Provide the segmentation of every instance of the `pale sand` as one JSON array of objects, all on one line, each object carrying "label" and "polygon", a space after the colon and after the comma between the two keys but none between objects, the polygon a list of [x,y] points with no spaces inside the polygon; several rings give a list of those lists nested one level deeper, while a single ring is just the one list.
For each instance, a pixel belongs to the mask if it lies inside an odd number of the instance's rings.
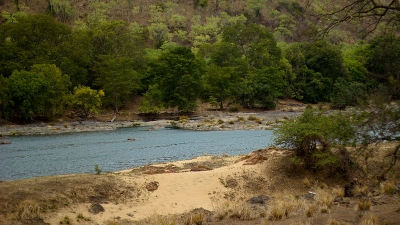
[{"label": "pale sand", "polygon": [[[224,186],[220,179],[224,179],[229,175],[239,174],[245,171],[260,171],[263,166],[266,162],[254,165],[243,165],[244,161],[235,163],[233,162],[241,157],[239,156],[229,157],[230,165],[218,168],[210,171],[169,173],[150,175],[135,173],[128,171],[121,171],[117,173],[123,180],[132,185],[136,184],[143,187],[148,183],[156,180],[159,184],[159,188],[153,192],[149,192],[143,188],[143,195],[139,198],[139,202],[129,199],[125,202],[116,204],[115,202],[101,203],[106,211],[95,215],[88,212],[90,203],[74,205],[56,212],[47,214],[43,216],[45,222],[52,224],[58,224],[60,220],[66,216],[75,221],[79,213],[82,213],[85,217],[89,217],[91,221],[87,222],[81,221],[80,224],[103,224],[108,220],[115,218],[135,220],[139,220],[154,215],[163,215],[184,213],[196,208],[203,208],[207,210],[213,211],[218,201],[229,189]],[[209,160],[210,156],[203,156],[190,160],[180,161],[172,164],[180,167],[189,162],[196,162]]]}]

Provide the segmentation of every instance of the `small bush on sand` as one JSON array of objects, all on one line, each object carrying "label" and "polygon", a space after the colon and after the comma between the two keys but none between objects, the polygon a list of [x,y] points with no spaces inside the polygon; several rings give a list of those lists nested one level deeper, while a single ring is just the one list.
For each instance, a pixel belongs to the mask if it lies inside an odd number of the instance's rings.
[{"label": "small bush on sand", "polygon": [[30,200],[26,200],[22,202],[17,206],[17,211],[16,215],[18,220],[21,221],[32,220],[39,219],[41,218],[40,211],[41,213],[41,209],[40,206],[35,202]]},{"label": "small bush on sand", "polygon": [[86,221],[90,221],[91,219],[87,217],[86,217],[81,213],[80,212],[77,216],[77,221],[79,222],[81,220]]},{"label": "small bush on sand", "polygon": [[67,216],[65,216],[62,220],[61,219],[59,223],[62,224],[71,224],[71,219]]},{"label": "small bush on sand", "polygon": [[96,175],[100,175],[102,171],[99,167],[98,163],[97,165],[96,163],[94,166],[95,173]]},{"label": "small bush on sand", "polygon": [[240,122],[244,122],[245,121],[244,117],[240,116],[238,116],[237,121]]},{"label": "small bush on sand", "polygon": [[259,118],[255,116],[248,116],[247,120],[251,121],[255,121],[260,119]]}]

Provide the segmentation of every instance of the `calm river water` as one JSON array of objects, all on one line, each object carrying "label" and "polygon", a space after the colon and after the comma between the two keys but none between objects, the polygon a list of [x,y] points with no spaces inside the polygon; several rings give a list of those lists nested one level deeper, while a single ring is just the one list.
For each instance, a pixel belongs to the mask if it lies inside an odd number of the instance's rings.
[{"label": "calm river water", "polygon": [[[158,162],[169,162],[179,160],[188,159],[205,154],[218,155],[225,153],[231,155],[246,154],[252,151],[269,146],[272,141],[272,131],[262,130],[209,131],[194,131],[170,129],[162,129],[154,130],[144,127],[137,128],[124,128],[113,131],[77,133],[59,135],[6,137],[12,144],[0,146],[0,180],[13,180],[41,176],[65,174],[94,172],[94,165],[98,164],[100,169],[104,171],[116,171]],[[129,141],[128,138],[134,138],[136,141]]]}]

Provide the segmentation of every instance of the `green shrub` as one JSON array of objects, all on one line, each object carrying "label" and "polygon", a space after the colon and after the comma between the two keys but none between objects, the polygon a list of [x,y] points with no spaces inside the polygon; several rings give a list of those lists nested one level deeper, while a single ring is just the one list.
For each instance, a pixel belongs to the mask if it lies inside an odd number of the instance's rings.
[{"label": "green shrub", "polygon": [[99,167],[98,163],[97,165],[96,163],[94,166],[95,173],[96,175],[100,175],[102,171]]}]

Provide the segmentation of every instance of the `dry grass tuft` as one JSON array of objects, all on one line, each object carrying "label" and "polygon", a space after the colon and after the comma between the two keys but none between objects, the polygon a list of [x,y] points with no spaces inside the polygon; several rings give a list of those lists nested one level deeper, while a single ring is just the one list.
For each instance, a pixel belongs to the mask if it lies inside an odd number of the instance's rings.
[{"label": "dry grass tuft", "polygon": [[354,196],[368,196],[369,192],[369,187],[365,185],[359,185],[355,186],[355,187],[353,191]]},{"label": "dry grass tuft", "polygon": [[223,201],[218,204],[217,205],[214,210],[214,220],[219,221],[227,218],[231,218],[243,220],[250,220],[258,218],[260,215],[252,209],[250,205],[246,203],[238,204],[232,204],[232,201]]},{"label": "dry grass tuft", "polygon": [[249,204],[245,203],[244,203],[237,206],[233,209],[231,214],[228,216],[231,218],[236,218],[242,220],[250,220],[255,219],[258,217],[257,213],[253,210]]},{"label": "dry grass tuft", "polygon": [[373,214],[372,214],[370,215],[369,216],[369,217],[365,219],[361,222],[361,225],[377,225],[379,224],[378,221],[377,217]]},{"label": "dry grass tuft", "polygon": [[18,205],[16,215],[17,219],[20,221],[33,220],[42,218],[40,213],[41,211],[40,205],[35,202],[30,200],[25,200]]},{"label": "dry grass tuft", "polygon": [[314,214],[317,208],[318,207],[314,204],[310,204],[306,209],[306,216],[309,217],[313,217]]},{"label": "dry grass tuft", "polygon": [[302,180],[303,185],[307,188],[310,188],[312,186],[312,182],[306,177]]},{"label": "dry grass tuft", "polygon": [[318,205],[322,207],[323,206],[327,206],[325,207],[330,208],[333,204],[334,196],[328,191],[330,190],[324,189],[318,189],[316,192],[315,199]]},{"label": "dry grass tuft", "polygon": [[191,212],[187,217],[183,218],[182,224],[185,225],[193,225],[191,224],[199,225],[204,224],[206,221],[206,216],[204,212]]},{"label": "dry grass tuft", "polygon": [[360,200],[357,204],[357,210],[360,211],[366,211],[370,210],[371,206],[372,203],[371,203],[370,199],[366,199],[368,198]]},{"label": "dry grass tuft", "polygon": [[226,201],[219,202],[214,208],[214,219],[218,221],[222,220],[228,217],[228,216],[231,212],[231,201],[226,200]]},{"label": "dry grass tuft", "polygon": [[328,221],[328,225],[349,225],[346,223],[341,221],[337,221],[333,219],[331,219]]},{"label": "dry grass tuft", "polygon": [[335,187],[337,188],[333,188],[332,191],[333,195],[336,197],[344,197],[345,194],[344,189],[345,188],[339,187]]},{"label": "dry grass tuft", "polygon": [[298,209],[303,206],[303,203],[301,202],[293,196],[285,196],[283,197],[279,197],[272,201],[270,206],[269,209],[270,214],[269,219],[272,220],[280,220],[288,217],[290,213]]},{"label": "dry grass tuft", "polygon": [[386,181],[382,183],[381,184],[381,188],[383,193],[390,195],[393,195],[395,191],[395,183],[392,181]]},{"label": "dry grass tuft", "polygon": [[324,205],[320,207],[320,212],[323,213],[328,213],[329,211],[329,210],[328,206]]}]

